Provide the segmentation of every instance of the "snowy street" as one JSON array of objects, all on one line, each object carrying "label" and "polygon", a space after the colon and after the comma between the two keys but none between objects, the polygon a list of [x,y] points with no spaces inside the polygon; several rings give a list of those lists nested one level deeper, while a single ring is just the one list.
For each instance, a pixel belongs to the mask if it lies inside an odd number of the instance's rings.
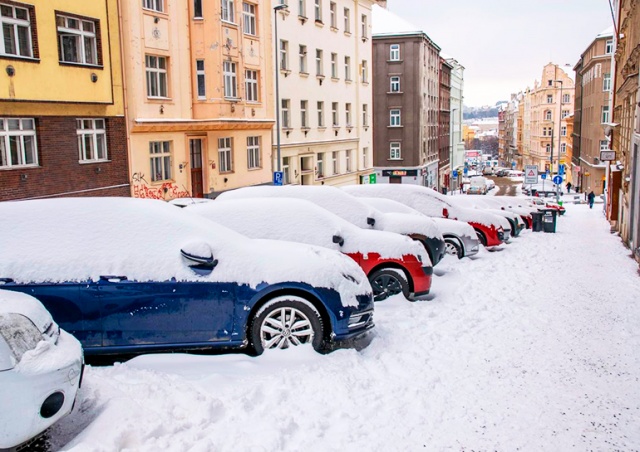
[{"label": "snowy street", "polygon": [[636,265],[616,235],[612,235],[599,207],[568,204],[566,215],[558,219],[557,234],[524,232],[496,253],[483,250],[474,258],[457,260],[448,255],[436,268],[430,300],[411,303],[399,296],[376,304],[374,341],[364,351],[342,350],[319,356],[309,347],[269,352],[257,359],[240,354],[209,356],[181,354],[144,355],[114,366],[87,367],[74,412],[54,427],[50,435],[54,450],[93,451],[133,450],[214,451],[290,451],[371,450],[378,451],[503,450],[640,450],[640,279]]}]

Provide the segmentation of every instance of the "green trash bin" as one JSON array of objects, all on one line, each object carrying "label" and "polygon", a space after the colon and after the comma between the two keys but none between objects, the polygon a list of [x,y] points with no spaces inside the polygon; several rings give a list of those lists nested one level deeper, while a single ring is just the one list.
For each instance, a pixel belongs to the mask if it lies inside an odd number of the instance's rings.
[{"label": "green trash bin", "polygon": [[557,211],[554,209],[547,209],[542,212],[544,212],[542,220],[543,226],[543,231],[546,233],[556,233],[556,225]]},{"label": "green trash bin", "polygon": [[540,232],[544,229],[543,228],[542,222],[544,213],[541,211],[537,211],[539,212],[533,212],[531,213],[532,217],[532,232]]}]

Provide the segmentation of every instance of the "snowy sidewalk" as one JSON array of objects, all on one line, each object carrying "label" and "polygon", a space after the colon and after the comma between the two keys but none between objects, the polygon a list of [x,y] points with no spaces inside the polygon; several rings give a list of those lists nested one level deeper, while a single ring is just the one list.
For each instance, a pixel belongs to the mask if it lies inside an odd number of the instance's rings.
[{"label": "snowy sidewalk", "polygon": [[448,256],[436,269],[431,301],[413,303],[397,298],[376,304],[377,337],[365,351],[343,350],[321,357],[307,348],[271,353],[256,359],[242,356],[147,355],[113,367],[88,368],[74,413],[55,428],[51,436],[55,447],[79,451],[109,450],[285,451],[542,450],[640,450],[640,280],[635,263],[610,230],[599,209],[569,204],[566,215],[558,220],[557,234],[524,232],[500,252],[481,252],[476,258],[457,261]]}]

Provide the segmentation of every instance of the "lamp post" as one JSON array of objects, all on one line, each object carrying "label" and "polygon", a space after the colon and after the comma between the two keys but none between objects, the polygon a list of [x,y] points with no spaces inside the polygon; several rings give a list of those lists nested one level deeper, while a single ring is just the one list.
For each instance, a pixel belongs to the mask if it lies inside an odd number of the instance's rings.
[{"label": "lamp post", "polygon": [[[559,118],[558,149],[558,161],[560,162],[561,144],[562,136],[561,131],[562,111],[563,99],[562,101],[563,81],[561,80],[555,80],[555,82],[560,84],[559,110]],[[559,201],[559,188],[557,185],[556,190],[556,201]],[[553,153],[551,156],[551,175],[553,175]],[[560,172],[559,167],[560,163],[558,163],[558,176]]]},{"label": "lamp post", "polygon": [[275,40],[275,80],[276,102],[276,137],[277,159],[277,171],[281,172],[281,150],[280,127],[280,107],[279,84],[279,63],[280,51],[278,37],[278,29],[277,12],[289,7],[285,4],[280,4],[274,7],[274,18]]}]

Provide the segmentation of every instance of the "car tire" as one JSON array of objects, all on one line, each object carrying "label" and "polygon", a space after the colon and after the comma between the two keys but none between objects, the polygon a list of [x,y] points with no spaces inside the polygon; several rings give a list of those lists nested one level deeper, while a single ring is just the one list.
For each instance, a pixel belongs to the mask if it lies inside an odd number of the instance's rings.
[{"label": "car tire", "polygon": [[477,230],[476,229],[476,233],[479,240],[481,244],[485,247],[487,247],[487,240],[485,236],[481,231]]},{"label": "car tire", "polygon": [[320,314],[314,305],[307,300],[297,296],[280,296],[266,302],[254,315],[249,328],[250,345],[256,355],[262,354],[266,349],[284,348],[310,343],[316,351],[321,352],[324,348],[323,322]]},{"label": "car tire", "polygon": [[402,293],[407,298],[409,297],[410,293],[409,283],[403,271],[396,269],[387,268],[375,271],[368,278],[372,287],[374,296],[374,301],[382,301],[390,296]]},{"label": "car tire", "polygon": [[458,257],[458,259],[463,259],[464,255],[462,248],[457,240],[452,238],[445,238],[445,250],[447,254],[453,255]]}]

